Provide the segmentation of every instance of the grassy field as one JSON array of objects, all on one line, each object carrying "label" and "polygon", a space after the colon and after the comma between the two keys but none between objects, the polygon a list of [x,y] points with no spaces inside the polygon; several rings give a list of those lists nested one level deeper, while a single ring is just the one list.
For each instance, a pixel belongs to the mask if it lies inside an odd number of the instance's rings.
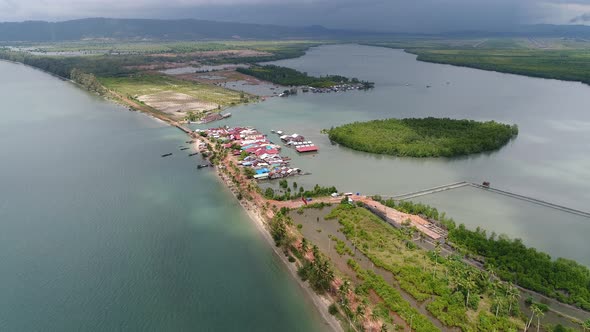
[{"label": "grassy field", "polygon": [[[163,99],[169,98],[169,94],[180,94],[189,96],[195,98],[186,102],[193,102],[198,101],[218,105],[222,108],[254,100],[256,97],[212,85],[202,84],[177,79],[164,75],[148,74],[125,77],[119,77],[99,78],[99,81],[107,88],[116,92],[121,95],[129,97],[137,101],[143,100],[142,96],[153,96],[153,98],[162,97],[161,103],[171,102]],[[161,108],[160,111],[165,111]]]}]

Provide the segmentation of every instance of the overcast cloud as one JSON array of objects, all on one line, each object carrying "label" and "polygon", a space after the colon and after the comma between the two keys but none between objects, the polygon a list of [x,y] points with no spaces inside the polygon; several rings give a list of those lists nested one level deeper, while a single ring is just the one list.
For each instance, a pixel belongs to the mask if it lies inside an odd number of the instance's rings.
[{"label": "overcast cloud", "polygon": [[64,0],[0,0],[0,21],[45,20],[51,21],[90,17],[147,18],[189,18],[289,25],[322,25],[333,28],[344,28],[389,31],[428,32],[476,29],[501,29],[512,25],[536,23],[577,24],[589,23],[590,13],[590,0],[326,0]]}]

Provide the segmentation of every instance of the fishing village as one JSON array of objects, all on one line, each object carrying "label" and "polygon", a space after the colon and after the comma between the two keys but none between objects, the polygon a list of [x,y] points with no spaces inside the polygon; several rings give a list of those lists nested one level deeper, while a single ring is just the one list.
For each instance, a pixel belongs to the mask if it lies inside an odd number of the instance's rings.
[{"label": "fishing village", "polygon": [[[454,223],[434,209],[404,200],[404,198],[442,190],[451,190],[467,185],[463,183],[443,186],[391,198],[339,191],[334,187],[316,187],[305,189],[294,181],[297,176],[309,174],[292,164],[297,160],[281,155],[282,149],[294,149],[300,155],[319,153],[318,147],[300,134],[271,130],[277,142],[255,128],[246,126],[226,127],[193,130],[181,125],[176,126],[192,137],[191,143],[194,150],[189,156],[200,154],[207,161],[197,167],[214,169],[218,177],[232,193],[276,252],[316,305],[326,322],[336,331],[343,331],[350,327],[354,330],[374,331],[393,330],[430,331],[434,330],[451,331],[470,330],[470,325],[453,325],[443,310],[475,311],[471,314],[495,319],[496,323],[518,330],[527,329],[531,322],[518,319],[515,313],[527,312],[530,303],[546,306],[547,314],[577,322],[583,311],[530,290],[504,281],[488,272],[488,266],[483,258],[475,255],[465,255],[465,250],[450,240],[450,232],[455,230]],[[468,289],[478,295],[486,306],[470,307],[469,296],[457,304],[420,285],[434,275],[436,282],[444,282],[451,292],[464,293],[461,278],[473,278],[468,276],[480,276],[509,294],[520,294],[507,300],[511,310],[500,307],[486,290]],[[383,263],[380,257],[394,254],[413,263]],[[375,292],[367,295],[359,294],[352,290],[367,284],[377,287]],[[468,185],[490,191],[490,183]],[[501,309],[508,313],[496,318],[487,311],[499,313]],[[323,264],[326,279],[316,275]],[[279,181],[279,190],[272,182]],[[457,272],[459,268],[468,272]],[[390,313],[384,314],[385,307]]]}]

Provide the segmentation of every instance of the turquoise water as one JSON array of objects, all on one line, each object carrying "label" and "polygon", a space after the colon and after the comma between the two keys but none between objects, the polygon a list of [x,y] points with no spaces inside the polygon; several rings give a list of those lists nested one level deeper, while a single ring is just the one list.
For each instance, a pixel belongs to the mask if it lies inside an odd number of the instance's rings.
[{"label": "turquoise water", "polygon": [[[200,157],[187,157],[190,150],[178,151],[188,138],[177,130],[88,94],[69,83],[24,66],[0,62],[0,225],[0,330],[5,331],[278,331],[320,331],[326,328],[299,288],[233,199],[209,171],[196,169]],[[163,159],[159,155],[173,151],[173,156]]]},{"label": "turquoise water", "polygon": [[[272,129],[301,134],[318,145],[321,151],[315,155],[299,156],[289,148],[284,153],[293,157],[292,165],[312,174],[295,180],[307,188],[313,187],[316,183],[328,186],[335,185],[340,191],[387,195],[400,194],[460,181],[481,182],[490,181],[494,187],[582,210],[590,211],[590,114],[590,87],[579,83],[540,79],[415,61],[415,56],[399,50],[353,45],[335,45],[313,48],[304,57],[275,62],[314,75],[339,74],[376,82],[376,89],[369,91],[323,94],[306,94],[285,98],[273,98],[263,103],[241,106],[232,110],[232,118],[215,124],[234,124],[255,126],[269,134]],[[459,158],[420,159],[373,155],[355,151],[332,144],[320,130],[345,123],[385,118],[422,117],[426,116],[492,120],[519,125],[519,137],[498,151]],[[421,200],[433,204],[457,220],[473,228],[480,226],[497,233],[522,238],[525,243],[556,256],[571,258],[590,266],[590,250],[586,238],[590,231],[590,219],[553,210],[473,189],[423,196]]]}]

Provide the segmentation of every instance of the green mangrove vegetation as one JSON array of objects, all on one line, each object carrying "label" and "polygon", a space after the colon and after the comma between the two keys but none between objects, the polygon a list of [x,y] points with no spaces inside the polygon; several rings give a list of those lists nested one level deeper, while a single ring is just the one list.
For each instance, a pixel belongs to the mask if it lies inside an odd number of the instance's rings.
[{"label": "green mangrove vegetation", "polygon": [[378,41],[367,43],[367,45],[400,49],[404,49],[409,53],[417,55],[417,60],[421,61],[467,67],[485,70],[543,78],[582,82],[590,85],[590,54],[588,41],[580,38],[534,38],[534,40],[526,38],[484,38],[466,39],[462,38],[450,39],[414,39],[410,38],[393,41]]},{"label": "green mangrove vegetation", "polygon": [[470,120],[461,120],[427,117],[429,118],[415,118],[376,120],[365,122],[355,122],[327,130],[330,140],[352,149],[373,153],[409,157],[449,157],[472,154],[487,151],[495,150],[506,144],[519,133],[517,126],[498,123],[494,121],[481,122]]},{"label": "green mangrove vegetation", "polygon": [[254,65],[248,68],[236,68],[238,72],[280,85],[289,86],[308,86],[316,88],[327,88],[341,84],[361,84],[365,87],[368,88],[372,87],[373,83],[367,82],[362,82],[355,78],[350,79],[346,77],[337,75],[331,75],[320,77],[316,77],[310,76],[306,73],[300,72],[294,69],[273,65]]},{"label": "green mangrove vegetation", "polygon": [[489,234],[478,227],[474,230],[469,230],[462,224],[458,225],[444,214],[425,204],[402,201],[397,203],[392,200],[382,200],[378,197],[373,197],[386,205],[403,212],[422,215],[428,218],[440,221],[448,230],[448,239],[452,245],[479,257],[487,267],[493,267],[497,276],[506,281],[512,282],[522,287],[535,291],[564,303],[571,304],[586,310],[590,310],[590,270],[574,261],[562,258],[554,260],[547,254],[525,246],[520,239],[511,239],[504,235]]},{"label": "green mangrove vegetation", "polygon": [[[524,326],[517,303],[519,294],[514,285],[491,277],[489,273],[478,269],[462,261],[460,256],[453,255],[448,257],[443,256],[438,246],[430,251],[417,248],[412,242],[412,235],[408,232],[394,228],[363,207],[358,207],[348,204],[341,204],[330,212],[324,219],[336,219],[342,226],[340,232],[377,266],[391,272],[401,288],[410,294],[417,300],[426,304],[426,309],[446,326],[457,327],[464,331],[516,331]],[[373,289],[388,305],[391,310],[397,312],[406,320],[415,313],[400,301],[396,290],[379,275],[366,271],[359,271],[357,264],[352,265],[369,289]],[[412,327],[417,331],[431,331],[436,330],[429,321],[422,320]]]}]

